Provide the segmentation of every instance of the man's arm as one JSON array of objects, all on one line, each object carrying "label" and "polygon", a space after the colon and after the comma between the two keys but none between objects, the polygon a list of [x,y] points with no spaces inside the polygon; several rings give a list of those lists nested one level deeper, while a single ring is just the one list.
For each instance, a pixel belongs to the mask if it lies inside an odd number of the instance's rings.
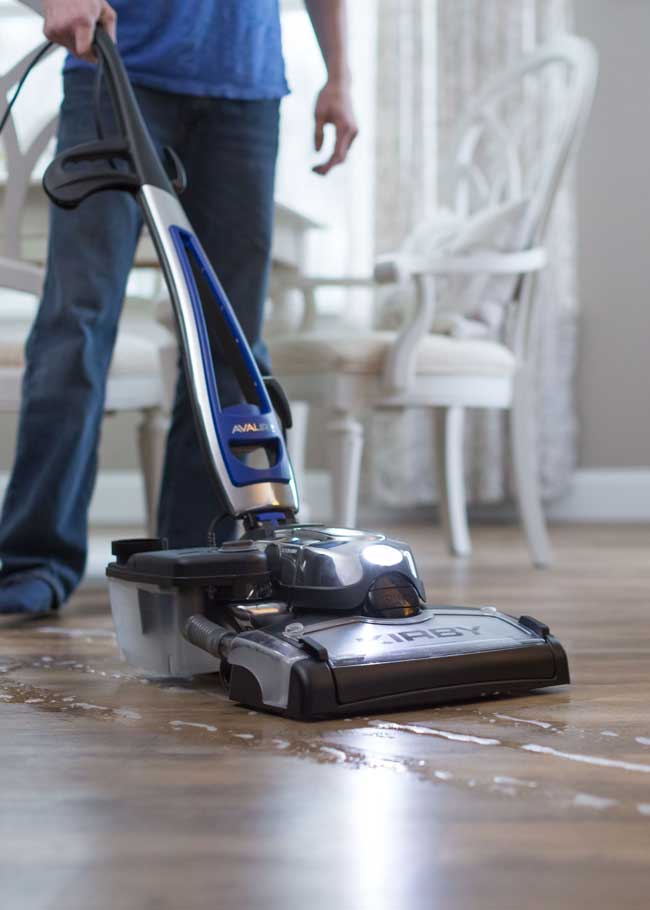
[{"label": "man's arm", "polygon": [[347,56],[347,38],[345,0],[305,0],[305,4],[320,46],[327,69],[328,79],[318,97],[315,113],[316,120],[314,141],[316,150],[320,151],[323,145],[325,124],[332,123],[336,130],[336,141],[334,150],[329,160],[315,167],[314,171],[323,176],[346,159],[348,151],[358,132],[350,95],[350,74]]},{"label": "man's arm", "polygon": [[64,46],[78,57],[92,62],[96,59],[92,49],[92,44],[96,23],[100,21],[112,39],[116,41],[116,13],[106,0],[45,0],[43,6],[44,18],[44,34],[49,40]]}]

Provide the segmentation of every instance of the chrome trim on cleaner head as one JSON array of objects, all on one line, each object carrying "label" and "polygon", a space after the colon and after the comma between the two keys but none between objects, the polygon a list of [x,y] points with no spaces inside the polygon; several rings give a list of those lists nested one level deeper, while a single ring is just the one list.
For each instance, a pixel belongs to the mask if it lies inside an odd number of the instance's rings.
[{"label": "chrome trim on cleaner head", "polygon": [[213,472],[218,480],[233,516],[240,517],[250,512],[268,508],[287,509],[295,513],[298,508],[298,498],[293,471],[290,483],[262,482],[244,486],[235,486],[231,481],[221,450],[212,414],[196,324],[190,294],[184,277],[183,268],[169,230],[173,226],[194,233],[178,199],[172,194],[151,185],[144,185],[137,195],[159,258],[176,315],[184,350],[189,367],[187,379]]}]

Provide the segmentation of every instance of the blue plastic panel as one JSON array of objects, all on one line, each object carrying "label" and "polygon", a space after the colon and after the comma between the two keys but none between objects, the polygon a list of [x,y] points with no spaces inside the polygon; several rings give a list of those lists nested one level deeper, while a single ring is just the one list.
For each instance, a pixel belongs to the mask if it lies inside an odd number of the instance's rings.
[{"label": "blue plastic panel", "polygon": [[[169,230],[180,260],[190,297],[201,350],[201,356],[215,432],[231,482],[236,486],[246,486],[263,482],[292,482],[292,473],[281,428],[273,411],[267,390],[252,353],[228,299],[197,238],[192,233],[173,225]],[[251,378],[260,404],[244,403],[222,408],[218,392],[209,338],[204,316],[202,300],[195,280],[190,256],[203,275],[219,310],[235,340],[244,366]],[[273,445],[277,454],[275,464],[259,470],[246,464],[234,454],[232,446]]]}]

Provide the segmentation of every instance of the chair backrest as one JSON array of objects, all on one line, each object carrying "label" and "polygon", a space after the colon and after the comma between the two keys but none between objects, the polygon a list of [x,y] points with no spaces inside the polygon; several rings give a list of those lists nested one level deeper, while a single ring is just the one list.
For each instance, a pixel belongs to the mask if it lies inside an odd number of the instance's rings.
[{"label": "chair backrest", "polygon": [[[2,228],[0,255],[13,260],[22,259],[22,243],[25,214],[28,210],[28,199],[36,166],[55,133],[59,113],[51,109],[40,110],[36,119],[40,121],[35,134],[21,144],[15,116],[16,108],[22,103],[20,98],[11,113],[0,137],[5,153],[6,176],[3,181]],[[31,61],[41,50],[42,45],[27,54],[0,77],[0,99],[7,97],[18,81]],[[58,49],[54,47],[46,53],[46,57]]]},{"label": "chair backrest", "polygon": [[[451,159],[446,168],[456,217],[476,220],[490,211],[502,213],[500,233],[493,242],[514,252],[544,245],[549,220],[563,176],[578,150],[593,103],[598,68],[596,51],[588,41],[573,35],[561,35],[488,83],[472,102],[459,125]],[[448,291],[449,309],[476,315],[487,301],[492,333],[499,322],[494,311],[502,309],[501,335],[522,362],[534,355],[538,313],[538,276],[532,273],[517,280],[483,276],[450,280]]]},{"label": "chair backrest", "polygon": [[[590,43],[573,35],[563,35],[524,58],[520,63],[493,78],[471,102],[458,127],[449,160],[442,167],[451,207],[418,224],[404,241],[403,251],[424,253],[462,253],[479,246],[494,247],[513,252],[544,244],[547,226],[562,178],[579,146],[592,105],[597,75],[597,54]],[[455,276],[436,289],[437,309],[488,320],[484,331],[504,337],[520,359],[527,359],[535,327],[536,279],[533,274],[518,278],[498,278],[483,274],[466,277]],[[392,305],[390,299],[384,310],[401,321],[403,307]],[[380,313],[380,321],[386,321],[387,312]]]},{"label": "chair backrest", "polygon": [[542,241],[557,191],[568,164],[576,152],[591,109],[597,79],[597,58],[595,50],[587,40],[571,35],[563,35],[532,53],[518,64],[492,80],[474,100],[460,123],[457,141],[454,148],[451,179],[456,212],[467,216],[482,208],[523,200],[528,203],[520,228],[518,240],[524,248]]}]

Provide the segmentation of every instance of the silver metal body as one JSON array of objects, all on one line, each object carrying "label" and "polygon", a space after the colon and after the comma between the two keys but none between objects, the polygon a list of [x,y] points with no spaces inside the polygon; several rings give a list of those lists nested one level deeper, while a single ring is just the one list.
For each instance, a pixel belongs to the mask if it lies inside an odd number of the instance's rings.
[{"label": "silver metal body", "polygon": [[[258,629],[240,634],[234,639],[227,659],[231,667],[243,667],[255,677],[265,706],[272,709],[287,709],[289,700],[292,667],[307,656],[300,642],[307,635],[327,649],[327,662],[335,678],[339,669],[355,668],[363,674],[363,668],[383,664],[391,665],[396,672],[400,664],[414,661],[431,662],[432,685],[434,673],[433,663],[443,666],[446,659],[494,652],[515,653],[524,649],[539,648],[541,655],[546,647],[544,639],[529,629],[523,627],[512,618],[490,607],[477,609],[457,607],[425,609],[415,617],[392,619],[373,618],[359,615],[345,617],[301,615],[281,630]],[[343,685],[338,680],[339,695],[344,697]]]},{"label": "silver metal body", "polygon": [[279,508],[296,512],[298,508],[298,496],[293,475],[290,483],[263,482],[245,486],[236,486],[231,482],[222,454],[212,416],[206,379],[202,361],[198,333],[189,292],[186,283],[181,262],[169,230],[173,226],[194,233],[178,199],[172,194],[153,186],[144,185],[137,196],[143,209],[167,283],[181,336],[181,342],[189,361],[188,382],[204,437],[213,472],[218,478],[232,515],[236,517],[264,508]]}]

